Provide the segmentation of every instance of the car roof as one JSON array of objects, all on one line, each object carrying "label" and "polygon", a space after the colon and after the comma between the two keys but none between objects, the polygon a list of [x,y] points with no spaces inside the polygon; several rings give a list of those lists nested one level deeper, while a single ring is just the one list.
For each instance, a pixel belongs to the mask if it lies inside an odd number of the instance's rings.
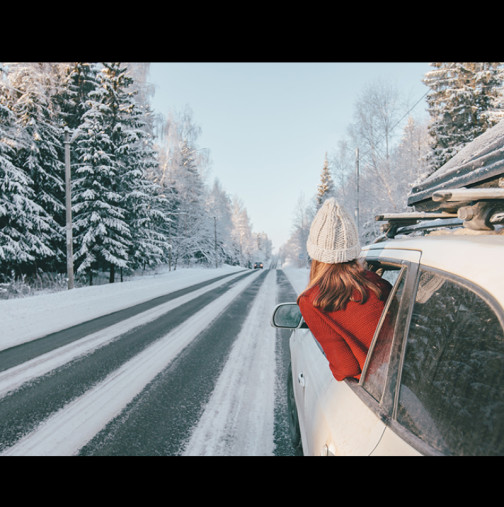
[{"label": "car roof", "polygon": [[446,271],[468,280],[482,287],[499,300],[504,307],[504,237],[503,230],[498,233],[483,233],[479,231],[469,231],[462,229],[453,233],[441,234],[433,233],[427,236],[398,238],[368,245],[363,248],[363,253],[379,250],[413,250],[421,253],[420,260],[421,264]]}]

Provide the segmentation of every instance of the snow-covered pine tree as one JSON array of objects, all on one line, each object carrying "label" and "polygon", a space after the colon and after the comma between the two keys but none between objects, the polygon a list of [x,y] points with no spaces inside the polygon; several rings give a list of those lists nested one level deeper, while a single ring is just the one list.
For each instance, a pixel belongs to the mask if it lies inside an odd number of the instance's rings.
[{"label": "snow-covered pine tree", "polygon": [[134,99],[141,111],[146,130],[151,137],[156,137],[155,133],[162,123],[162,114],[153,111],[150,102],[151,97],[155,95],[155,86],[147,81],[151,63],[149,62],[127,62],[128,75],[132,77],[132,82],[130,91],[133,93]]},{"label": "snow-covered pine tree", "polygon": [[75,62],[69,65],[64,83],[64,87],[57,98],[59,105],[61,119],[63,124],[72,132],[82,124],[83,120],[83,116],[89,108],[88,101],[89,94],[97,88],[97,79],[98,67],[96,63],[80,62]]},{"label": "snow-covered pine tree", "polygon": [[93,284],[93,275],[100,270],[110,270],[110,281],[114,281],[115,268],[126,268],[128,264],[128,252],[131,245],[131,232],[126,220],[126,211],[123,206],[124,200],[121,190],[122,167],[117,163],[115,146],[110,138],[111,110],[107,104],[106,88],[98,87],[95,91],[91,92],[88,101],[89,110],[83,115],[83,122],[74,132],[74,140],[77,162],[72,191],[74,238],[74,257],[77,273],[85,273],[89,278],[89,283]]},{"label": "snow-covered pine tree", "polygon": [[144,113],[133,103],[130,112],[130,127],[129,138],[130,148],[128,158],[129,169],[127,173],[129,178],[128,191],[125,196],[125,200],[127,212],[126,219],[132,233],[132,243],[129,253],[130,269],[143,268],[161,263],[165,257],[167,240],[164,235],[169,217],[163,212],[166,205],[166,198],[162,194],[162,189],[150,175],[156,174],[158,162],[153,146],[153,140],[145,127]]},{"label": "snow-covered pine tree", "polygon": [[321,206],[326,199],[334,196],[335,189],[334,184],[330,170],[327,156],[326,152],[323,167],[321,173],[321,177],[320,182],[317,188],[317,193],[316,200],[317,210]]},{"label": "snow-covered pine tree", "polygon": [[25,140],[16,150],[14,164],[24,170],[32,182],[33,196],[34,201],[47,214],[43,224],[47,226],[47,235],[43,236],[44,246],[51,251],[51,255],[36,259],[32,267],[33,272],[39,269],[54,271],[63,271],[66,255],[64,228],[65,222],[64,183],[63,129],[59,120],[58,111],[54,97],[60,92],[66,64],[43,63],[18,63],[9,65],[8,80],[15,92],[13,99],[9,106],[14,113],[20,134]]},{"label": "snow-covered pine tree", "polygon": [[20,148],[23,140],[16,128],[14,115],[7,105],[9,96],[12,91],[9,87],[7,81],[2,79],[3,68],[0,64],[0,280],[7,281],[11,276],[18,277],[32,269],[36,262],[52,256],[52,250],[48,247],[50,228],[50,218],[41,207],[34,202],[33,183],[28,174],[14,163],[16,151]]},{"label": "snow-covered pine tree", "polygon": [[[162,245],[164,238],[158,229],[165,218],[159,209],[160,195],[158,186],[151,180],[147,178],[147,172],[156,161],[151,139],[146,128],[140,108],[134,99],[134,91],[129,91],[133,80],[127,73],[127,67],[119,63],[104,63],[101,71],[98,76],[98,88],[94,94],[93,111],[86,113],[87,120],[91,121],[90,133],[84,132],[85,127],[80,127],[81,150],[92,148],[96,157],[96,148],[89,138],[90,134],[98,141],[101,126],[102,133],[101,139],[104,143],[100,170],[109,174],[104,175],[104,187],[108,192],[110,209],[112,215],[107,225],[110,229],[107,240],[107,249],[104,243],[101,247],[102,256],[108,263],[110,271],[110,281],[114,282],[116,269],[131,269],[157,263],[161,260],[163,253]],[[89,160],[89,156],[81,151],[81,160]],[[89,195],[85,188],[84,195]]]},{"label": "snow-covered pine tree", "polygon": [[133,269],[157,264],[162,261],[166,248],[163,232],[166,228],[166,221],[170,219],[163,212],[165,198],[161,194],[161,189],[152,175],[156,174],[158,161],[153,145],[152,128],[146,123],[152,113],[146,100],[136,101],[139,87],[135,87],[127,64],[111,63],[105,65],[104,73],[110,84],[108,89],[112,92],[108,95],[113,116],[111,138],[115,147],[116,161],[121,165],[121,191],[124,200],[123,205],[126,211],[126,221],[130,229],[132,242],[129,251],[129,268]]},{"label": "snow-covered pine tree", "polygon": [[428,158],[430,174],[442,166],[468,143],[484,132],[497,122],[496,110],[502,108],[499,100],[502,86],[501,63],[485,62],[435,62],[430,64],[434,69],[426,73],[423,81],[431,90],[427,96],[428,109],[431,119],[428,132],[432,136],[431,152]]}]

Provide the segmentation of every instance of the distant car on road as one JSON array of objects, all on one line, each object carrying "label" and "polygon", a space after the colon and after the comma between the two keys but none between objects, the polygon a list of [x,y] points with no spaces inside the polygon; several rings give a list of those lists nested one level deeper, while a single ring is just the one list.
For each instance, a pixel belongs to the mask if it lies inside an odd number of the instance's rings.
[{"label": "distant car on road", "polygon": [[254,269],[260,268],[262,269],[263,267],[263,263],[261,262],[255,262],[254,265]]}]

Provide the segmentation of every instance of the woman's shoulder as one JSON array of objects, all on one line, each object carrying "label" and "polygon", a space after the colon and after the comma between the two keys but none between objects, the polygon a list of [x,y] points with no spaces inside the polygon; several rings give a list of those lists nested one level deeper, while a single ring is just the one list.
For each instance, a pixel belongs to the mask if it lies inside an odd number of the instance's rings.
[{"label": "woman's shoulder", "polygon": [[317,290],[319,290],[317,285],[310,287],[309,287],[299,294],[298,299],[298,304],[300,304],[308,302],[312,303],[315,297]]}]

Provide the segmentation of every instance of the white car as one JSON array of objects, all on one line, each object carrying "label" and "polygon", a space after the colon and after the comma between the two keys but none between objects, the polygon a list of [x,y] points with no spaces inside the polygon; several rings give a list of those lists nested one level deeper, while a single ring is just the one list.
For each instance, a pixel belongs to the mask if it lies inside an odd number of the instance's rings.
[{"label": "white car", "polygon": [[463,227],[452,229],[442,228],[427,235],[415,237],[402,236],[375,243],[364,248],[361,254],[371,269],[379,272],[393,287],[371,345],[360,381],[349,379],[339,382],[333,377],[323,352],[303,320],[295,303],[279,304],[273,313],[272,326],[293,328],[290,340],[291,366],[288,386],[291,434],[294,445],[299,446],[304,455],[503,455],[504,449],[504,229],[496,227],[494,231],[476,231]]}]

